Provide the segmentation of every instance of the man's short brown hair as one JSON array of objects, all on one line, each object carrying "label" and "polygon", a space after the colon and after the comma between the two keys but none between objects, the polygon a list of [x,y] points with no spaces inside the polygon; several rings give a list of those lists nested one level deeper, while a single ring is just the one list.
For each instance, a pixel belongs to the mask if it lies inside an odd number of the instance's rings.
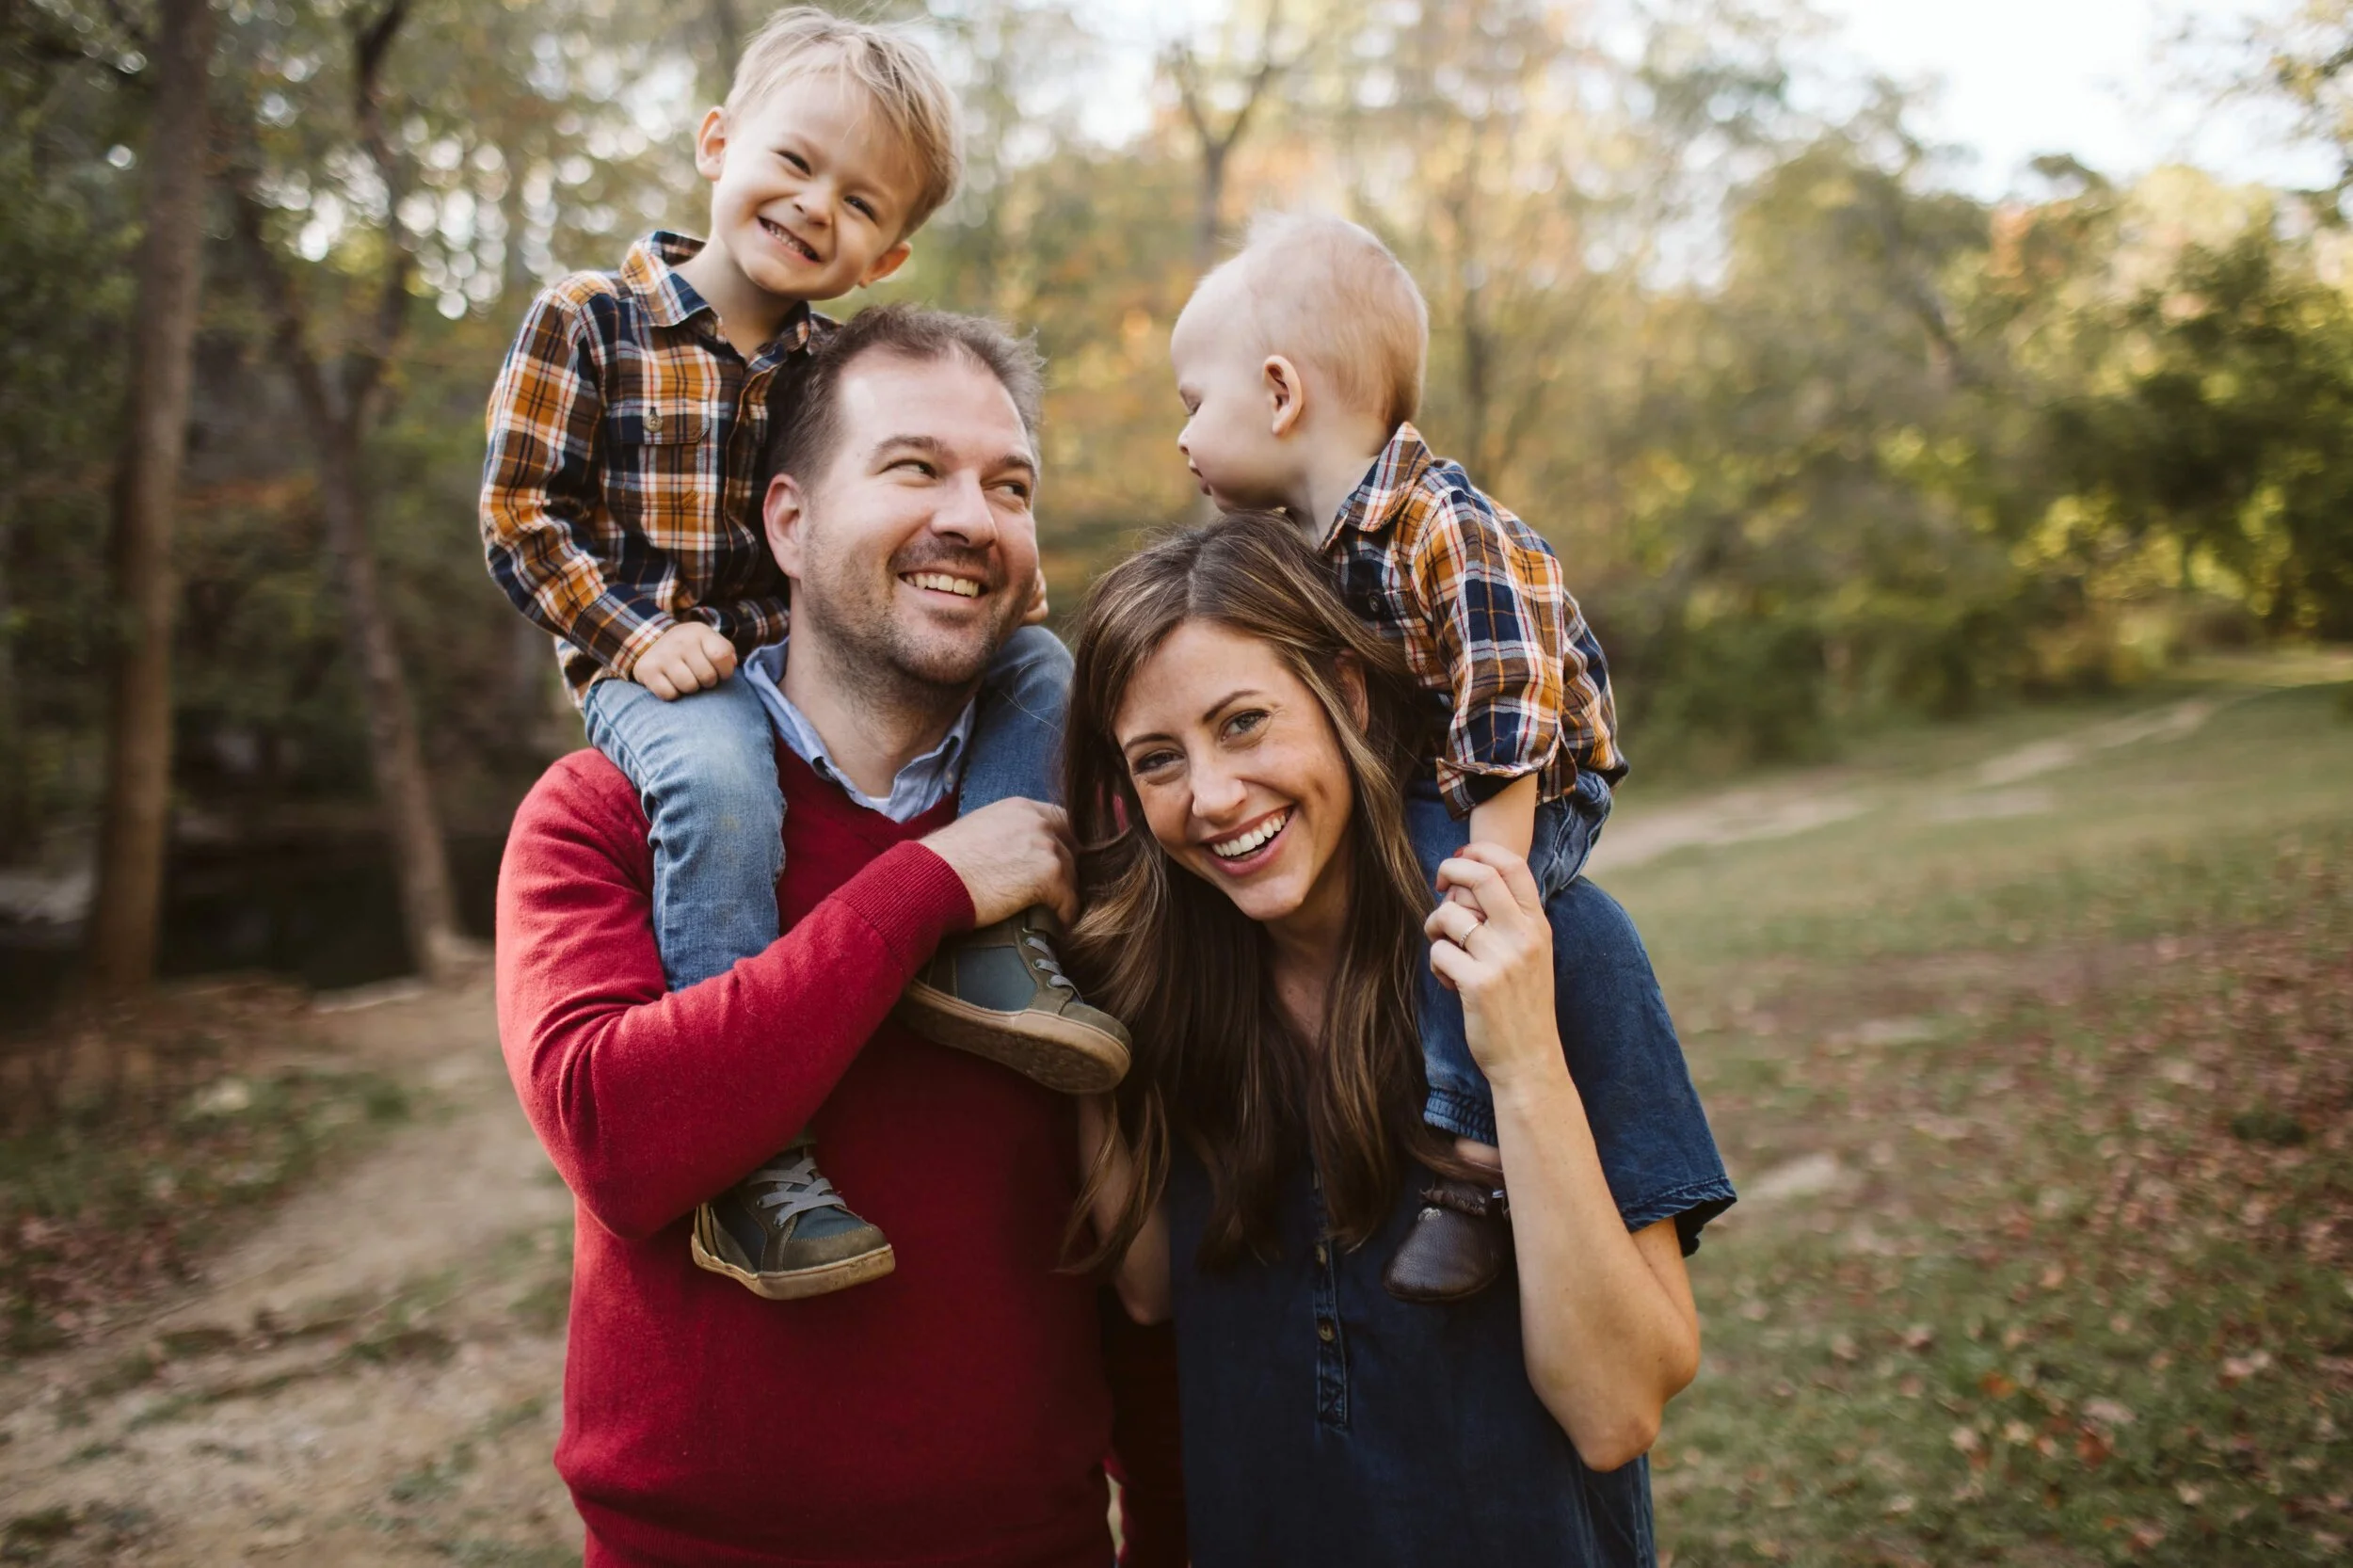
[{"label": "man's short brown hair", "polygon": [[840,385],[848,367],[866,354],[884,354],[927,365],[960,359],[993,375],[1012,398],[1035,455],[1042,413],[1043,361],[1033,345],[989,319],[898,302],[867,309],[818,341],[801,366],[779,372],[773,384],[771,429],[763,482],[789,473],[805,485],[814,483],[833,458],[841,440]]},{"label": "man's short brown hair", "polygon": [[925,48],[900,29],[846,19],[812,6],[794,6],[777,12],[744,43],[724,107],[731,121],[744,107],[795,78],[829,71],[867,92],[892,135],[898,138],[917,172],[919,188],[899,237],[912,233],[955,193],[963,167],[956,98]]}]

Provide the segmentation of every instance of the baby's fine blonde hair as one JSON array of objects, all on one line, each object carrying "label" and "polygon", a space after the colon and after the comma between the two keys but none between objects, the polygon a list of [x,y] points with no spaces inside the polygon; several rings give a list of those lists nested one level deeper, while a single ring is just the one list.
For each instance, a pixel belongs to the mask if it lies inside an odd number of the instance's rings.
[{"label": "baby's fine blonde hair", "polygon": [[823,72],[835,72],[866,91],[916,168],[920,190],[904,220],[902,236],[916,230],[955,194],[963,163],[955,96],[924,47],[898,29],[842,18],[812,6],[795,6],[778,11],[744,43],[724,107],[731,120],[743,108],[794,79]]},{"label": "baby's fine blonde hair", "polygon": [[1323,215],[1267,213],[1255,219],[1243,249],[1209,276],[1228,278],[1243,291],[1244,306],[1267,353],[1287,353],[1327,376],[1341,401],[1382,418],[1391,430],[1417,414],[1429,336],[1427,304],[1411,276],[1387,248],[1363,226]]}]

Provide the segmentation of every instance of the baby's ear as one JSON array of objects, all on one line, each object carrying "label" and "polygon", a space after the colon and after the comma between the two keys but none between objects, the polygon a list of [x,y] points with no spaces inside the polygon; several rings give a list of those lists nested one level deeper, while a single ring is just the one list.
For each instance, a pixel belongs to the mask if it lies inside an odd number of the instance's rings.
[{"label": "baby's ear", "polygon": [[1278,439],[1293,432],[1304,411],[1305,389],[1298,368],[1286,355],[1271,355],[1262,363],[1262,376],[1271,408],[1271,433]]}]

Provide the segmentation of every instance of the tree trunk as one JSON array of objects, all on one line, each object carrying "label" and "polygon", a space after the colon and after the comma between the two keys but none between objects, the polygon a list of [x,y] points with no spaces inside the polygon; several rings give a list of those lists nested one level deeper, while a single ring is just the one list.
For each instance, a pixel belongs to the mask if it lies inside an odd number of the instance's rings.
[{"label": "tree trunk", "polygon": [[318,408],[311,416],[318,457],[318,481],[330,558],[343,595],[347,648],[360,680],[371,761],[388,820],[406,930],[418,968],[430,978],[445,979],[462,964],[467,948],[458,931],[444,846],[395,636],[368,536],[366,511],[360,486],[360,432]]},{"label": "tree trunk", "polygon": [[9,576],[13,546],[7,495],[0,491],[0,866],[11,863],[30,845],[29,771],[22,740],[13,639],[8,631],[10,609]]},{"label": "tree trunk", "polygon": [[170,634],[176,579],[172,560],[175,508],[185,446],[200,289],[208,125],[207,102],[215,19],[207,0],[161,0],[154,115],[148,142],[146,228],[139,255],[127,422],[116,486],[110,550],[116,631],[111,648],[111,721],[96,901],[88,936],[91,994],[104,997],[145,988],[154,972],[167,833],[171,744]]},{"label": "tree trunk", "polygon": [[1197,272],[1205,272],[1215,264],[1220,235],[1227,158],[1232,144],[1205,140],[1202,147],[1199,206],[1195,242]]}]

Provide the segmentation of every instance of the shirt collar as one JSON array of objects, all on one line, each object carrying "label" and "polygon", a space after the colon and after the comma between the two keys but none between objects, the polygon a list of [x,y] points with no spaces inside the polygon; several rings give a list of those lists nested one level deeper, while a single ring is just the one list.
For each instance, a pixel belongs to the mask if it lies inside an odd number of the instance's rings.
[{"label": "shirt collar", "polygon": [[1394,522],[1420,479],[1436,459],[1412,423],[1403,421],[1370,465],[1366,475],[1324,530],[1319,547],[1329,550],[1344,527],[1365,533],[1379,533]]},{"label": "shirt collar", "polygon": [[[620,272],[624,284],[640,297],[657,326],[674,328],[701,315],[709,316],[711,330],[717,332],[716,312],[677,269],[705,248],[705,240],[666,231],[657,231],[632,245]],[[808,346],[816,316],[806,301],[796,303],[764,353],[775,350],[796,351]]]},{"label": "shirt collar", "polygon": [[961,774],[975,720],[976,704],[968,700],[939,744],[904,764],[894,778],[888,795],[877,798],[862,791],[836,764],[823,738],[805,714],[781,691],[789,638],[757,648],[743,664],[740,674],[760,698],[781,741],[818,775],[840,787],[855,803],[902,824],[924,813],[954,792],[961,783]]}]

